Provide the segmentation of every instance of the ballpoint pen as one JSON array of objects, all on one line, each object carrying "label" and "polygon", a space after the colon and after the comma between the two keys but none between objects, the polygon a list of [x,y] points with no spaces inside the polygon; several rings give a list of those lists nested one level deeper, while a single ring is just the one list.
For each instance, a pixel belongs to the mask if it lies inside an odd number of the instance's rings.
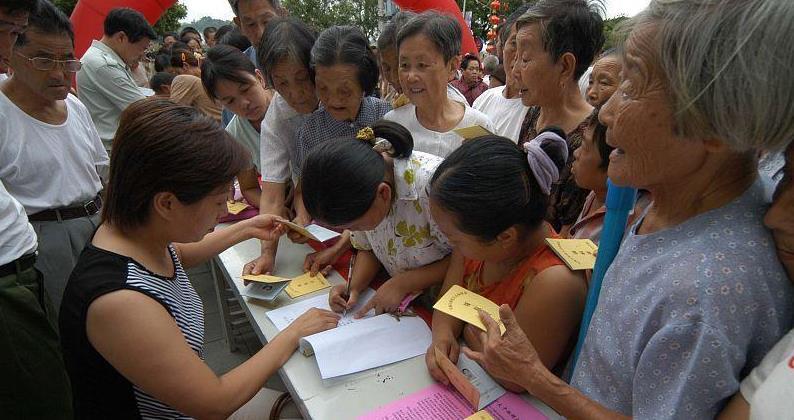
[{"label": "ballpoint pen", "polygon": [[[353,268],[356,255],[355,253],[352,253],[349,262],[349,266],[347,278],[346,299],[350,299],[352,276]],[[346,305],[343,311],[343,317],[346,317],[347,307]]]}]

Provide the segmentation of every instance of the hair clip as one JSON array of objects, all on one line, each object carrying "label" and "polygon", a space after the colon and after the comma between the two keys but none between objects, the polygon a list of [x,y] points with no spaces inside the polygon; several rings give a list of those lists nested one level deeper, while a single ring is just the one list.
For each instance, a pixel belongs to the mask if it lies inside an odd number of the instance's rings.
[{"label": "hair clip", "polygon": [[356,139],[372,143],[373,140],[375,140],[375,135],[374,130],[370,127],[366,127],[359,130],[356,136]]},{"label": "hair clip", "polygon": [[185,63],[187,61],[187,57],[186,53],[182,52],[181,55],[181,59],[182,63]]}]

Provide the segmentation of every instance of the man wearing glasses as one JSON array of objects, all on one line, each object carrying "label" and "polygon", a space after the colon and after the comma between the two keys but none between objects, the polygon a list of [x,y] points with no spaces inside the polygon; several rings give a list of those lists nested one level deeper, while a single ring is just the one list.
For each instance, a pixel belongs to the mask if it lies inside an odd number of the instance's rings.
[{"label": "man wearing glasses", "polygon": [[89,111],[107,151],[110,153],[112,140],[118,127],[120,115],[130,104],[154,93],[149,90],[144,90],[138,87],[132,75],[130,68],[139,62],[144,55],[151,41],[157,39],[157,35],[140,12],[127,8],[118,8],[110,11],[104,22],[104,34],[101,40],[94,40],[82,58],[82,68],[77,74],[78,95]]},{"label": "man wearing glasses", "polygon": [[44,1],[36,14],[30,15],[28,30],[19,36],[9,62],[14,74],[0,86],[0,179],[10,193],[24,208],[38,236],[39,252],[35,267],[43,273],[44,285],[57,313],[67,280],[84,246],[90,239],[99,221],[101,202],[99,194],[102,189],[101,174],[107,173],[109,159],[87,109],[70,91],[72,77],[82,66],[74,56],[73,34],[70,19],[48,1]]},{"label": "man wearing glasses", "polygon": [[[61,354],[54,313],[42,285],[42,276],[35,268],[37,241],[36,233],[28,221],[25,211],[21,204],[10,195],[0,179],[0,405],[0,418],[52,418],[67,419],[72,417],[72,399],[69,381]],[[25,32],[28,25],[29,15],[37,12],[38,0],[0,0],[0,65],[7,65],[13,54],[13,47],[19,35]],[[10,139],[3,130],[0,134],[0,143],[3,149]],[[7,126],[7,119],[3,116],[2,123]]]}]

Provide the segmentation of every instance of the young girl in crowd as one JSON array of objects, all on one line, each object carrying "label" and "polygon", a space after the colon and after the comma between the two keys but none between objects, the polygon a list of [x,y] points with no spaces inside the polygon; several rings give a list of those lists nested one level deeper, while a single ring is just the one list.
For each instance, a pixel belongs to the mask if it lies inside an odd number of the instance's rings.
[{"label": "young girl in crowd", "polygon": [[[586,284],[580,276],[570,271],[545,243],[545,239],[558,237],[550,225],[543,220],[549,199],[548,195],[567,159],[567,144],[559,135],[546,130],[525,145],[523,150],[509,139],[496,136],[485,136],[465,143],[445,160],[436,171],[429,188],[432,215],[454,249],[441,293],[457,284],[484,296],[499,305],[506,304],[512,307],[523,330],[533,341],[544,364],[551,369],[564,363],[578,328],[586,294]],[[432,326],[433,344],[425,357],[431,375],[437,380],[448,383],[435,358],[434,348],[440,349],[455,363],[459,353],[458,339],[462,332],[468,346],[473,349],[482,348],[479,330],[439,311],[434,311]],[[505,383],[511,390],[517,387]]]},{"label": "young girl in crowd", "polygon": [[202,64],[201,77],[203,86],[210,98],[219,102],[235,115],[226,127],[228,133],[249,151],[252,161],[249,167],[237,175],[243,197],[252,205],[259,206],[261,195],[258,179],[260,171],[260,129],[271,100],[271,94],[266,90],[264,78],[248,57],[234,47],[226,45],[220,45],[207,50],[207,55]]},{"label": "young girl in crowd", "polygon": [[177,75],[172,82],[171,87],[171,100],[176,103],[193,107],[205,114],[220,122],[221,120],[222,108],[214,99],[210,98],[202,85],[201,78],[201,70],[199,61],[194,52],[182,44],[175,44],[171,50],[171,66],[173,70]]},{"label": "young girl in crowd", "polygon": [[334,311],[352,308],[382,266],[392,277],[379,288],[376,294],[356,315],[364,314],[373,307],[378,313],[395,311],[406,295],[424,290],[442,281],[448,262],[449,246],[430,215],[427,188],[432,174],[441,161],[437,156],[413,151],[413,140],[409,131],[398,124],[383,120],[361,131],[356,139],[350,138],[337,139],[320,144],[307,156],[303,169],[302,183],[306,208],[314,219],[328,226],[352,231],[351,240],[358,253],[353,267],[349,296],[345,295],[346,285],[338,285],[331,290],[329,300]]},{"label": "young girl in crowd", "polygon": [[234,176],[251,165],[248,153],[213,120],[190,108],[159,99],[147,99],[132,104],[123,114],[116,135],[101,224],[70,277],[61,309],[60,328],[64,358],[72,382],[75,418],[226,418],[257,394],[267,380],[294,352],[301,337],[336,327],[339,316],[315,308],[300,317],[255,355],[220,378],[202,360],[204,337],[204,317],[201,301],[183,269],[201,264],[232,245],[250,238],[274,239],[282,233],[273,216],[261,215],[209,234],[226,211],[226,194]]}]

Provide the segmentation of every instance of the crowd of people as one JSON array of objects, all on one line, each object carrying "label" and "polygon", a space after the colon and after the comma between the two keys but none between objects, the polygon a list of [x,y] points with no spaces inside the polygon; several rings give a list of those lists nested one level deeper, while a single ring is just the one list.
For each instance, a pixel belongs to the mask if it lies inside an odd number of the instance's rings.
[{"label": "crowd of people", "polygon": [[[454,362],[464,352],[511,392],[528,392],[568,418],[788,418],[794,405],[794,87],[785,71],[794,71],[794,54],[785,48],[794,32],[794,3],[787,0],[656,0],[622,27],[617,48],[604,50],[604,23],[598,1],[546,0],[517,7],[499,28],[495,55],[461,54],[463,30],[456,19],[437,11],[395,13],[374,43],[356,26],[333,26],[318,32],[271,0],[230,0],[235,25],[158,35],[139,11],[114,8],[105,18],[102,36],[77,58],[72,23],[50,0],[0,0],[0,62],[9,74],[0,74],[0,356],[0,418],[229,418],[246,411],[266,413],[257,398],[267,380],[292,356],[301,337],[336,327],[341,313],[356,306],[365,289],[379,284],[374,295],[356,314],[398,312],[405,297],[422,293],[414,304],[429,307],[452,286],[459,285],[500,305],[500,320],[480,312],[486,332],[436,310],[432,315],[432,343],[425,358],[429,374],[440,383],[450,383],[435,357],[438,350]],[[312,308],[240,366],[219,377],[203,362],[204,315],[201,301],[184,271],[247,239],[261,241],[261,256],[245,264],[242,275],[274,273],[280,236],[307,241],[280,223],[286,219],[302,225],[318,223],[342,233],[338,241],[306,257],[304,271],[325,273],[345,255],[355,253],[349,283],[329,291],[330,311]],[[606,214],[607,180],[640,190],[618,253],[604,276],[599,299],[577,357],[572,358],[593,273],[570,270],[546,243],[550,237],[600,240]],[[259,209],[259,214],[213,232],[232,197]],[[489,133],[466,139],[456,130],[475,126]]]}]

